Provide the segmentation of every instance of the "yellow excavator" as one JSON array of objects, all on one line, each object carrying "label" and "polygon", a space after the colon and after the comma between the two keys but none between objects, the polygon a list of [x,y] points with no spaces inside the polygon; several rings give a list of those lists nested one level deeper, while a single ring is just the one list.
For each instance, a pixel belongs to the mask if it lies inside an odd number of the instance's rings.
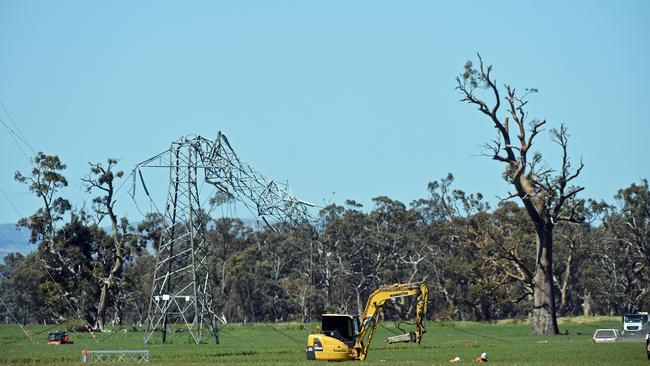
[{"label": "yellow excavator", "polygon": [[387,300],[392,299],[416,296],[416,329],[412,332],[387,338],[389,343],[410,342],[419,343],[426,330],[423,322],[426,316],[429,291],[426,283],[421,283],[396,284],[382,286],[373,292],[369,297],[365,308],[361,317],[342,314],[323,314],[321,327],[316,329],[315,334],[310,334],[307,341],[306,354],[308,360],[344,361],[349,360],[365,360],[383,307]]}]

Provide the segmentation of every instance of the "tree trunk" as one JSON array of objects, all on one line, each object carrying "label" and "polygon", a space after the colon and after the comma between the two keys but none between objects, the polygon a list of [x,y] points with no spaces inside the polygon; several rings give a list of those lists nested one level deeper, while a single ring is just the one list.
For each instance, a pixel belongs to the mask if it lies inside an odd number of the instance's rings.
[{"label": "tree trunk", "polygon": [[309,312],[307,301],[309,294],[308,296],[309,287],[306,287],[300,296],[300,303],[302,316],[301,323],[306,323],[308,320],[308,310]]},{"label": "tree trunk", "polygon": [[561,295],[560,308],[560,312],[561,316],[565,316],[567,314],[568,298],[568,287],[571,280],[572,273],[573,257],[573,244],[570,249],[571,249],[565,263],[566,268],[563,276],[562,283],[560,290]]},{"label": "tree trunk", "polygon": [[105,328],[104,323],[104,319],[106,310],[107,290],[107,286],[103,285],[101,290],[100,297],[97,307],[97,316],[95,328],[99,331],[103,331]]},{"label": "tree trunk", "polygon": [[577,241],[576,236],[571,236],[573,237],[568,238],[569,252],[565,262],[565,270],[563,275],[562,282],[560,289],[561,295],[560,307],[559,308],[560,316],[567,316],[568,298],[568,289],[572,279],[573,275],[573,268],[574,256],[576,252],[577,248],[576,241]]},{"label": "tree trunk", "polygon": [[363,314],[364,310],[364,309],[361,298],[361,294],[359,289],[359,285],[355,288],[356,292],[356,296],[357,310],[357,314],[359,315]]},{"label": "tree trunk", "polygon": [[122,307],[120,302],[118,301],[115,305],[114,311],[113,324],[115,326],[121,326],[122,324]]},{"label": "tree trunk", "polygon": [[591,316],[593,315],[591,307],[591,295],[589,291],[588,290],[584,292],[582,308],[584,317],[585,316]]},{"label": "tree trunk", "polygon": [[107,309],[109,292],[113,284],[117,277],[116,274],[120,272],[122,267],[122,262],[121,257],[118,257],[115,262],[108,277],[102,284],[99,301],[97,307],[97,313],[96,328],[101,331],[105,330],[104,329],[104,320],[106,316],[106,311]]},{"label": "tree trunk", "polygon": [[220,294],[223,295],[225,295],[226,285],[226,263],[227,259],[225,255],[223,258],[223,262],[221,274],[221,290]]},{"label": "tree trunk", "polygon": [[112,224],[113,238],[115,247],[114,250],[115,260],[107,278],[103,281],[100,294],[100,298],[97,307],[97,315],[96,328],[102,332],[104,329],[104,319],[105,319],[108,302],[108,296],[111,295],[109,292],[115,284],[115,282],[119,280],[121,274],[123,262],[122,249],[123,251],[123,242],[119,235],[117,223],[117,218],[113,213],[111,208],[109,208],[109,214]]},{"label": "tree trunk", "polygon": [[559,334],[555,302],[555,290],[553,274],[553,245],[552,227],[545,227],[537,230],[537,263],[534,278],[534,283],[533,330],[533,335],[555,335]]}]

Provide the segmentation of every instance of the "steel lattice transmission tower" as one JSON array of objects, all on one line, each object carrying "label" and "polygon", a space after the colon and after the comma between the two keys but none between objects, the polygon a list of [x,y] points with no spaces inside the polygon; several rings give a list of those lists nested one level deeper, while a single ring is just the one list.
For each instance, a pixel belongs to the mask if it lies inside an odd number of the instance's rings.
[{"label": "steel lattice transmission tower", "polygon": [[287,222],[295,224],[302,224],[312,221],[308,209],[312,205],[294,197],[286,185],[268,179],[239,159],[223,133],[219,132],[217,138],[212,141],[199,136],[182,138],[172,143],[169,149],[134,166],[132,193],[135,197],[136,177],[140,177],[145,193],[149,195],[141,173],[142,168],[169,168],[169,186],[164,216],[165,223],[157,252],[147,319],[147,330],[143,341],[147,344],[158,329],[162,330],[162,343],[166,342],[170,324],[184,324],[197,344],[201,341],[203,329],[207,328],[218,344],[218,329],[220,320],[214,312],[210,273],[206,260],[208,247],[213,244],[206,241],[206,226],[209,212],[200,206],[204,203],[198,183],[207,182],[223,195],[243,204],[271,227],[271,222]]}]

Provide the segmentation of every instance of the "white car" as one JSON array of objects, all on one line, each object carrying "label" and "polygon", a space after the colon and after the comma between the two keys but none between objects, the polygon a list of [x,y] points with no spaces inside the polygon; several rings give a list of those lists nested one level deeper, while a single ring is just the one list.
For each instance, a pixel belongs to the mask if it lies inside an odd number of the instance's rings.
[{"label": "white car", "polygon": [[617,329],[597,329],[593,336],[591,340],[595,343],[609,343],[618,342],[621,337]]}]

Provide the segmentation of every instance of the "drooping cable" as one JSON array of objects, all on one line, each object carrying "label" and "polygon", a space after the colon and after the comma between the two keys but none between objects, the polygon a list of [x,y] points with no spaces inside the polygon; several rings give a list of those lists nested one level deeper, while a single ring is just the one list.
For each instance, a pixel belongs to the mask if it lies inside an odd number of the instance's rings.
[{"label": "drooping cable", "polygon": [[35,344],[34,340],[32,338],[31,334],[29,334],[23,326],[16,318],[13,313],[9,308],[2,298],[1,296],[0,299],[0,300],[6,309],[12,317],[15,322],[20,326],[21,330],[25,333],[26,337],[30,340],[32,344]]},{"label": "drooping cable", "polygon": [[[73,311],[85,326],[87,326],[91,334],[97,343],[97,340],[92,330],[92,326],[81,316],[79,309],[74,306],[67,297],[65,293],[58,283],[54,278],[50,272],[46,262],[42,258],[38,252],[38,249],[33,252],[36,257],[41,263],[52,282],[58,290],[62,298],[65,300],[69,307],[69,310],[73,310]],[[15,206],[9,197],[5,196],[6,199],[10,202],[12,206],[16,207]],[[17,215],[22,216],[18,211],[17,209]],[[48,239],[52,242],[52,237]]]},{"label": "drooping cable", "polygon": [[0,105],[18,133],[17,137],[30,149],[33,154],[37,153],[36,152],[32,146],[29,143],[17,124],[16,123],[4,104],[0,99]]}]

